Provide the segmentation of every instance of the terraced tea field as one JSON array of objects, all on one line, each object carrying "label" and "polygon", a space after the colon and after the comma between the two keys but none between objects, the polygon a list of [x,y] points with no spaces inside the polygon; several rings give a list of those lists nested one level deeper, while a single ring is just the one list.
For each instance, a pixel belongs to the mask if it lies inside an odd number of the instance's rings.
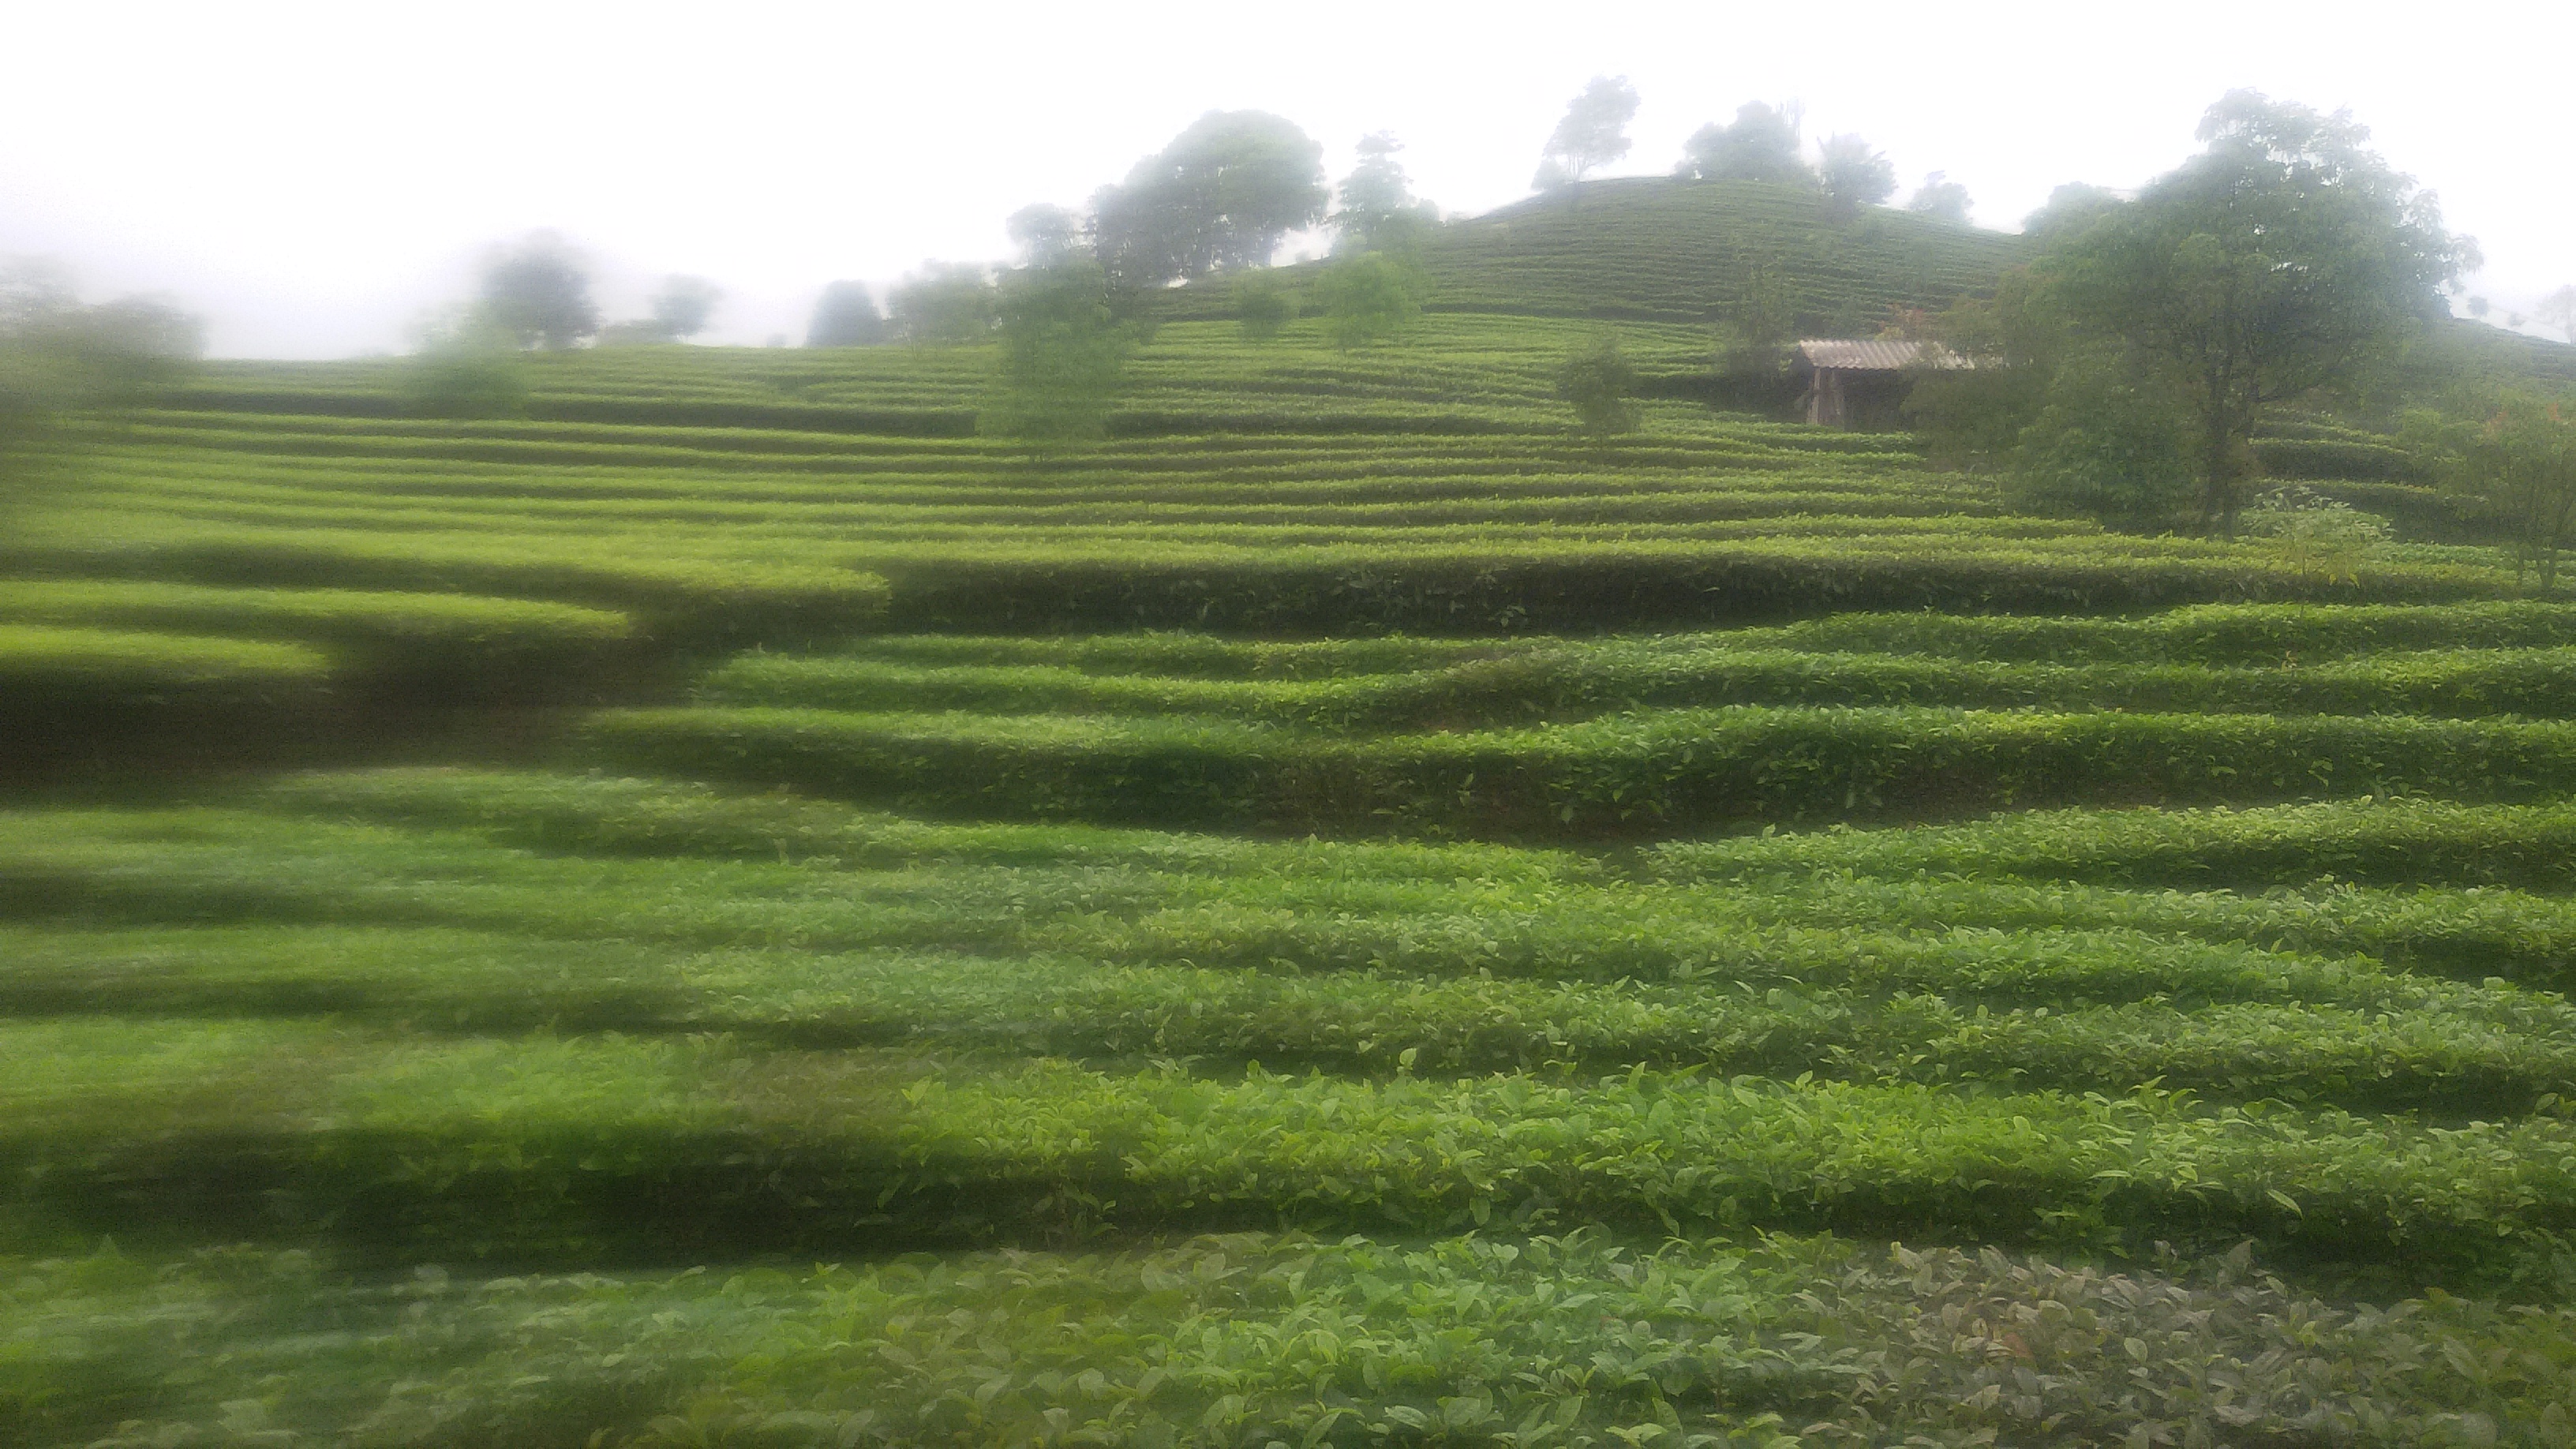
[{"label": "terraced tea field", "polygon": [[[530,418],[460,423],[401,416],[397,364],[226,365],[122,428],[20,525],[0,587],[0,670],[24,771],[0,823],[0,1439],[27,1444],[1592,1445],[2568,1443],[2576,1401],[2576,723],[2576,605],[2521,596],[2487,550],[2408,544],[2333,578],[2261,545],[2139,538],[2006,513],[1976,481],[1927,469],[1902,438],[1812,432],[1658,400],[1637,437],[1577,437],[1549,393],[1555,361],[1600,322],[1460,310],[1365,354],[1183,318],[1147,346],[1109,443],[1049,458],[971,434],[986,363],[973,349],[738,352],[646,348],[533,358]],[[1704,330],[1634,321],[1620,335],[1651,372],[1704,366]],[[440,727],[460,715],[517,720],[509,749]]]}]

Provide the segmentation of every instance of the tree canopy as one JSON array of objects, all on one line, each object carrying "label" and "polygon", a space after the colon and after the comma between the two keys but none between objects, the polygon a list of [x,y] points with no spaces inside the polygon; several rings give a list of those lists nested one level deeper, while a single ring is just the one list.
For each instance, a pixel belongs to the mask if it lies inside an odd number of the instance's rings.
[{"label": "tree canopy", "polygon": [[1628,361],[1614,336],[1603,335],[1571,351],[1557,372],[1557,395],[1572,407],[1583,430],[1597,437],[1636,430],[1642,417],[1635,395],[1641,379],[1634,365]]},{"label": "tree canopy", "polygon": [[1006,219],[1005,230],[1021,254],[1026,265],[1038,267],[1056,266],[1071,260],[1084,250],[1083,221],[1065,208],[1043,202],[1021,208]]},{"label": "tree canopy", "polygon": [[2022,220],[2023,235],[2045,242],[2058,240],[2078,232],[2104,215],[2117,209],[2123,198],[2106,188],[2083,183],[2067,183],[2054,188],[2045,203]]},{"label": "tree canopy", "polygon": [[2038,300],[2083,346],[2127,348],[2137,371],[2176,396],[2196,421],[2203,523],[2231,530],[2251,474],[2250,435],[2261,409],[2346,380],[2393,356],[2427,320],[2447,313],[2442,291],[2475,262],[2475,245],[2444,230],[2437,201],[2366,148],[2367,130],[2349,119],[2237,90],[2212,107],[2199,131],[2206,151],[2043,254]]},{"label": "tree canopy", "polygon": [[1340,349],[1354,349],[1391,338],[1419,316],[1424,285],[1420,270],[1404,258],[1373,251],[1337,258],[1322,270],[1314,289],[1326,334]]},{"label": "tree canopy", "polygon": [[2576,285],[2565,285],[2541,300],[2534,313],[2541,320],[2558,328],[2570,343],[2576,343]]},{"label": "tree canopy", "polygon": [[859,281],[837,280],[825,286],[810,319],[806,347],[840,347],[876,344],[885,340],[888,328],[868,288]]},{"label": "tree canopy", "polygon": [[164,299],[137,295],[91,306],[81,303],[68,275],[46,266],[22,264],[0,270],[0,502],[38,472],[37,461],[55,450],[65,434],[61,425],[72,415],[129,404],[172,379],[203,351],[203,323]]},{"label": "tree canopy", "polygon": [[1895,192],[1897,181],[1893,164],[1857,134],[1835,134],[1821,143],[1817,179],[1828,200],[1849,211],[1884,203]]},{"label": "tree canopy", "polygon": [[987,269],[980,265],[930,262],[888,291],[888,310],[893,331],[906,342],[943,344],[974,341],[991,335],[998,316],[994,284]]},{"label": "tree canopy", "polygon": [[1021,440],[1041,450],[1101,437],[1117,393],[1132,338],[1112,315],[1106,271],[1090,256],[1058,256],[1048,262],[1011,270],[1002,277],[995,296],[995,314],[1003,350],[997,386],[978,419],[979,432]]},{"label": "tree canopy", "polygon": [[658,330],[669,340],[682,340],[705,330],[723,294],[720,288],[703,277],[674,275],[667,278],[651,302],[651,318]]},{"label": "tree canopy", "polygon": [[1962,184],[1947,179],[1945,172],[1935,171],[1928,174],[1924,181],[1907,203],[1906,209],[1964,226],[1970,222],[1972,202],[1968,192]]},{"label": "tree canopy", "polygon": [[1542,150],[1541,164],[1532,183],[1536,189],[1548,189],[1584,179],[1590,172],[1625,157],[1631,146],[1625,131],[1639,107],[1639,96],[1625,76],[1593,78],[1572,103]]},{"label": "tree canopy", "polygon": [[1360,138],[1357,164],[1339,186],[1337,206],[1331,219],[1336,235],[1336,249],[1348,253],[1376,250],[1409,250],[1418,244],[1422,234],[1438,223],[1436,209],[1414,197],[1404,168],[1394,157],[1403,147],[1390,133],[1378,132]]},{"label": "tree canopy", "polygon": [[1698,180],[1748,180],[1810,184],[1816,177],[1801,156],[1800,110],[1794,105],[1777,108],[1756,100],[1740,107],[1734,122],[1723,127],[1713,123],[1704,125],[1685,142],[1685,155],[1675,174]]},{"label": "tree canopy", "polygon": [[485,261],[477,303],[485,320],[524,348],[564,349],[576,346],[599,332],[602,320],[590,293],[591,280],[586,262],[555,233],[544,231],[529,234],[514,246],[496,251]]},{"label": "tree canopy", "polygon": [[1149,288],[1225,268],[1267,264],[1285,234],[1319,222],[1327,201],[1320,145],[1284,118],[1257,111],[1210,111],[1182,132],[1162,151],[1139,162],[1122,184],[1100,190],[1093,199],[1092,231],[1097,254],[1114,286]]}]

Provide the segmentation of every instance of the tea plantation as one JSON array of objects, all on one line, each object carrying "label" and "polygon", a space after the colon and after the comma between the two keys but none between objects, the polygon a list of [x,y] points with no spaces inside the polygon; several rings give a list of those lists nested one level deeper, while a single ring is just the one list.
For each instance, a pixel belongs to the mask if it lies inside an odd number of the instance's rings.
[{"label": "tea plantation", "polygon": [[[523,419],[409,416],[399,361],[219,365],[106,434],[15,523],[0,590],[9,792],[0,844],[0,1442],[33,1445],[1656,1445],[2566,1445],[2576,1418],[2576,605],[2527,595],[2487,547],[2402,542],[2345,571],[2253,543],[2138,537],[2008,512],[1980,479],[1930,469],[1906,437],[1824,432],[1652,398],[1639,434],[1587,439],[1552,395],[1557,362],[1608,325],[1650,376],[1706,370],[1705,298],[1650,266],[1658,221],[1591,201],[1634,264],[1608,308],[1558,306],[1551,212],[1484,221],[1434,268],[1451,303],[1385,346],[1337,353],[1307,320],[1259,343],[1191,297],[1140,352],[1106,443],[1042,456],[973,429],[993,362],[980,347],[730,351],[656,346],[533,356]],[[2000,239],[1876,255],[1860,240],[1834,293],[1873,308],[2000,268]]]}]

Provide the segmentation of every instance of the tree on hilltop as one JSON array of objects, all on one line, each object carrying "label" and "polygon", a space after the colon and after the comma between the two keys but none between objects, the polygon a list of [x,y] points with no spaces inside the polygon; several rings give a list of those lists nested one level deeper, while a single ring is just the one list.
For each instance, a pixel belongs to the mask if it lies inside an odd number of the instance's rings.
[{"label": "tree on hilltop", "polygon": [[919,272],[907,276],[888,292],[888,310],[893,331],[906,342],[943,344],[975,341],[990,336],[998,318],[995,286],[986,266],[927,262]]},{"label": "tree on hilltop", "polygon": [[2576,343],[2576,285],[2565,285],[2544,298],[2535,309],[2534,315],[2540,320],[2558,328],[2571,343]]},{"label": "tree on hilltop", "polygon": [[2054,188],[2045,203],[2023,220],[2022,231],[2025,236],[2042,241],[2051,241],[2077,233],[2097,219],[2118,209],[2122,197],[2109,189],[2084,183],[2067,183]]},{"label": "tree on hilltop", "polygon": [[1057,266],[1073,259],[1085,249],[1082,220],[1066,208],[1042,202],[1022,208],[1006,219],[1005,229],[1027,265],[1041,267]]},{"label": "tree on hilltop", "polygon": [[1387,132],[1365,135],[1358,144],[1358,162],[1338,187],[1338,205],[1331,217],[1338,252],[1355,253],[1373,250],[1410,251],[1419,244],[1422,234],[1438,223],[1436,209],[1412,196],[1404,167],[1394,158],[1403,145]]},{"label": "tree on hilltop", "polygon": [[1002,348],[997,388],[977,419],[980,433],[1018,439],[1042,450],[1103,437],[1133,339],[1112,313],[1106,271],[1090,256],[1063,254],[1047,246],[1048,232],[1029,245],[1033,256],[1048,258],[1005,273],[996,291],[994,313]]},{"label": "tree on hilltop", "polygon": [[1095,250],[1114,288],[1143,290],[1221,269],[1267,264],[1286,234],[1321,221],[1327,200],[1320,145],[1284,118],[1257,111],[1210,111],[1178,135],[1164,150],[1141,160],[1122,184],[1102,189],[1093,198],[1091,229]]},{"label": "tree on hilltop", "polygon": [[559,350],[574,347],[600,332],[600,313],[590,294],[591,279],[586,262],[553,231],[531,232],[514,246],[489,255],[481,276],[478,306],[484,320],[523,349]]},{"label": "tree on hilltop", "polygon": [[1532,184],[1535,189],[1545,190],[1580,181],[1592,171],[1625,157],[1631,146],[1625,131],[1639,107],[1639,97],[1633,86],[1623,77],[1595,77],[1572,102],[1542,151],[1541,163]]},{"label": "tree on hilltop", "polygon": [[805,345],[810,348],[843,347],[877,344],[885,340],[888,327],[867,287],[859,281],[839,280],[826,285],[811,316]]},{"label": "tree on hilltop", "polygon": [[1908,210],[1960,225],[1969,225],[1972,204],[1969,194],[1962,184],[1948,180],[1945,172],[1935,171],[1928,174],[1922,184],[1906,204]]},{"label": "tree on hilltop", "polygon": [[0,270],[0,506],[13,501],[23,488],[42,476],[72,435],[67,425],[75,416],[132,405],[174,380],[203,352],[203,326],[201,320],[158,297],[132,296],[94,305],[82,304],[68,274],[49,265],[17,261]]},{"label": "tree on hilltop", "polygon": [[1894,193],[1897,184],[1894,166],[1883,154],[1873,150],[1863,138],[1854,134],[1835,134],[1821,143],[1817,179],[1828,201],[1841,212],[1854,213],[1863,207],[1882,204]]},{"label": "tree on hilltop", "polygon": [[1750,180],[1812,185],[1816,176],[1801,157],[1800,125],[1803,114],[1795,103],[1778,108],[1756,101],[1742,105],[1732,125],[1705,124],[1689,138],[1676,174],[1691,180]]},{"label": "tree on hilltop", "polygon": [[668,277],[650,304],[651,318],[657,329],[669,340],[683,340],[705,330],[724,293],[715,284],[702,277],[675,275]]}]

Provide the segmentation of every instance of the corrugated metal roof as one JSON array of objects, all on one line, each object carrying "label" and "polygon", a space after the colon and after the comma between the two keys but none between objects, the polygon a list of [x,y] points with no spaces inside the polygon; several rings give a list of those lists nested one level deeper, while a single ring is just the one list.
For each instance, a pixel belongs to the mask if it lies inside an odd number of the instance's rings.
[{"label": "corrugated metal roof", "polygon": [[1809,339],[1798,342],[1798,354],[1810,367],[1843,370],[1891,371],[1919,365],[1945,369],[1973,367],[1972,361],[1938,344],[1898,339]]}]

